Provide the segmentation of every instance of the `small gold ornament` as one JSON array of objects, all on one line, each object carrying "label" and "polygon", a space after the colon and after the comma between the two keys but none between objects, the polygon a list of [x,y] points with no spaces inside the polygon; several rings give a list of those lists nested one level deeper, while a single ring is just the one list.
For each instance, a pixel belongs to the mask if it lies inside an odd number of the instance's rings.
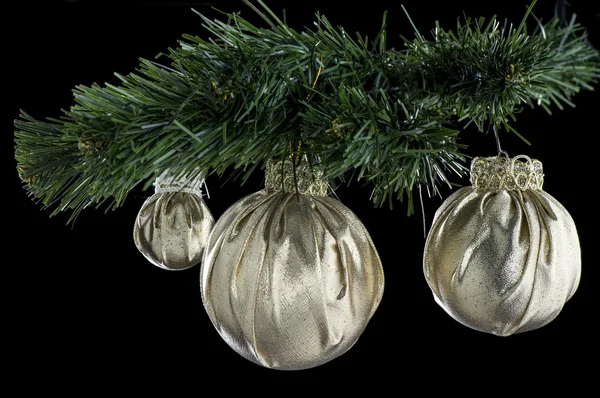
[{"label": "small gold ornament", "polygon": [[457,321],[473,329],[501,336],[505,336],[540,328],[553,320],[577,290],[581,273],[581,256],[578,235],[572,217],[558,201],[542,189],[544,176],[541,162],[523,155],[511,159],[501,153],[498,157],[474,158],[471,165],[471,186],[461,188],[446,199],[437,211],[425,244],[424,257],[424,274],[436,302]]},{"label": "small gold ornament", "polygon": [[214,219],[203,199],[202,188],[205,178],[205,173],[197,171],[182,175],[174,175],[167,171],[156,178],[155,185],[155,193],[144,202],[135,222],[133,235],[135,244],[138,249],[152,264],[167,270],[181,270],[189,268],[201,262],[208,237],[214,224]]},{"label": "small gold ornament", "polygon": [[201,294],[206,311],[219,334],[235,351],[247,359],[264,367],[283,370],[297,370],[315,367],[340,356],[353,346],[366,327],[381,301],[384,288],[384,275],[379,256],[366,229],[357,216],[339,201],[327,196],[328,184],[305,165],[296,166],[296,179],[291,161],[267,163],[265,188],[236,202],[217,221],[211,234],[201,269]]}]

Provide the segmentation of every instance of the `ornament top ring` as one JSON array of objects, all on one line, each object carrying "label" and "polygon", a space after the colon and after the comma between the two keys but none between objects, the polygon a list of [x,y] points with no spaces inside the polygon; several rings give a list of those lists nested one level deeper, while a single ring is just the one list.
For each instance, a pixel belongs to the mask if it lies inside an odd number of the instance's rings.
[{"label": "ornament top ring", "polygon": [[205,179],[207,174],[205,170],[195,169],[186,173],[179,173],[181,174],[174,173],[168,169],[157,177],[154,183],[155,189],[155,193],[170,192],[184,192],[197,194],[201,197],[203,196],[202,191],[202,187],[205,183]]},{"label": "ornament top ring", "polygon": [[284,161],[269,160],[266,164],[265,183],[265,190],[270,192],[273,191],[282,191],[288,193],[296,192],[297,187],[298,193],[316,196],[328,196],[328,181],[322,178],[323,174],[322,172],[312,170],[306,161],[297,165],[288,160]]},{"label": "ornament top ring", "polygon": [[471,185],[480,191],[519,190],[524,191],[529,189],[536,190],[542,190],[544,177],[542,161],[532,159],[525,155],[519,155],[511,159],[507,156],[503,157],[501,155],[506,155],[506,152],[502,152],[497,157],[475,157],[471,164],[470,177]]}]

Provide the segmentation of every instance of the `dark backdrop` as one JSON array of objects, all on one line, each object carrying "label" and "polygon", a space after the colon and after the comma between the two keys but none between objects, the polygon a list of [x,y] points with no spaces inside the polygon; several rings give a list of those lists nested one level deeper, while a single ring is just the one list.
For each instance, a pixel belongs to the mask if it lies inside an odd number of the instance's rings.
[{"label": "dark backdrop", "polygon": [[[66,225],[68,213],[51,216],[27,196],[16,173],[12,123],[21,108],[36,118],[55,117],[73,104],[71,89],[78,84],[117,82],[112,72],[127,73],[137,68],[139,57],[150,58],[176,44],[183,33],[206,35],[193,8],[211,17],[220,17],[211,6],[227,12],[240,11],[250,20],[261,23],[241,1],[19,1],[3,3],[2,67],[3,95],[3,167],[11,201],[6,207],[3,265],[3,320],[5,361],[11,372],[4,375],[25,390],[38,387],[48,391],[95,391],[141,391],[164,380],[175,386],[193,387],[192,395],[214,386],[221,393],[243,387],[252,392],[268,391],[273,382],[285,381],[287,387],[272,392],[293,391],[310,382],[338,389],[360,385],[375,393],[415,388],[426,392],[442,386],[447,392],[512,392],[520,382],[537,389],[564,381],[579,387],[587,382],[597,359],[597,253],[597,195],[594,191],[598,148],[592,141],[598,134],[598,94],[587,91],[575,96],[576,109],[556,110],[551,117],[540,109],[523,111],[514,126],[534,144],[529,147],[515,137],[503,132],[502,145],[511,155],[526,154],[544,162],[547,190],[569,210],[579,229],[584,271],[578,291],[552,323],[538,330],[503,338],[474,331],[454,321],[435,303],[422,274],[423,226],[420,212],[407,218],[405,204],[397,203],[395,209],[372,207],[368,188],[357,184],[338,189],[338,197],[364,221],[379,251],[386,274],[386,290],[381,305],[356,345],[342,357],[317,368],[296,372],[271,371],[252,364],[230,349],[210,324],[200,301],[198,267],[178,272],[163,271],[147,262],[132,243],[132,228],[137,213],[150,191],[133,193],[122,207],[114,211],[85,209],[73,227]],[[400,34],[412,38],[412,29],[398,2],[374,0],[364,2],[266,1],[276,13],[286,8],[289,25],[298,30],[312,25],[316,11],[326,15],[332,23],[374,38],[387,9],[390,46],[401,46]],[[518,25],[527,7],[524,1],[481,2],[407,1],[403,2],[420,31],[427,35],[437,19],[450,30],[463,13],[472,17],[497,15]],[[260,189],[261,175],[244,184],[209,178],[209,206],[216,218],[240,197]],[[591,42],[600,47],[598,28],[600,24],[598,1],[572,1],[568,11],[577,13],[579,21],[589,28]],[[461,135],[470,155],[495,156],[494,136],[467,129]],[[443,198],[424,198],[427,228],[437,207],[452,191],[446,190]],[[547,20],[554,12],[554,1],[538,1],[534,14]]]}]

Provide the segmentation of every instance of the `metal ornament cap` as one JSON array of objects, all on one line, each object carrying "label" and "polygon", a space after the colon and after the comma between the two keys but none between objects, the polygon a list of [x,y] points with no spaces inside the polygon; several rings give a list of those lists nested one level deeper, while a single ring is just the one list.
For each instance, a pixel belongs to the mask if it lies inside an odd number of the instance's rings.
[{"label": "metal ornament cap", "polygon": [[523,155],[513,158],[473,158],[471,169],[471,186],[461,188],[448,197],[436,212],[425,245],[423,261],[424,275],[437,303],[457,321],[473,329],[501,336],[506,336],[536,329],[546,325],[554,319],[577,290],[581,274],[581,252],[575,223],[566,209],[554,197],[542,190],[543,176],[542,163]]},{"label": "metal ornament cap", "polygon": [[542,162],[536,159],[532,159],[525,155],[520,155],[511,159],[503,151],[498,157],[475,157],[472,162],[470,172],[470,179],[472,186],[481,191],[518,190],[524,191],[529,190],[542,190],[544,180],[543,167]]}]

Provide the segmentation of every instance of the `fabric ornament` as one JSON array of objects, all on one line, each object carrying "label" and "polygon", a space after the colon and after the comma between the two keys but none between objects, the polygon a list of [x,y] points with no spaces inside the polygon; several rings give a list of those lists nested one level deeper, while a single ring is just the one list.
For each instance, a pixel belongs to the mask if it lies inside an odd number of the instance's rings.
[{"label": "fabric ornament", "polygon": [[379,256],[367,230],[355,214],[338,200],[328,196],[328,184],[305,164],[295,165],[290,161],[280,162],[267,162],[265,188],[236,202],[218,219],[210,236],[201,270],[201,294],[205,309],[215,328],[227,344],[246,359],[267,368],[283,370],[299,370],[319,366],[340,356],[352,347],[365,329],[380,303],[384,289],[384,275]]},{"label": "fabric ornament", "polygon": [[203,257],[207,240],[214,223],[214,219],[203,199],[202,188],[205,182],[206,173],[198,170],[184,174],[172,174],[167,170],[157,177],[155,183],[155,193],[144,202],[135,220],[133,236],[136,247],[151,263],[163,269],[170,270],[182,270],[190,268],[200,263]]},{"label": "fabric ornament", "polygon": [[507,336],[540,328],[552,321],[577,290],[581,273],[581,252],[575,224],[567,210],[554,198],[542,189],[544,177],[542,163],[523,154],[511,159],[503,152],[496,157],[474,158],[471,164],[470,176],[471,186],[463,187],[448,197],[436,212],[425,244],[423,265],[425,277],[437,303],[454,319],[470,328],[500,336]]}]

